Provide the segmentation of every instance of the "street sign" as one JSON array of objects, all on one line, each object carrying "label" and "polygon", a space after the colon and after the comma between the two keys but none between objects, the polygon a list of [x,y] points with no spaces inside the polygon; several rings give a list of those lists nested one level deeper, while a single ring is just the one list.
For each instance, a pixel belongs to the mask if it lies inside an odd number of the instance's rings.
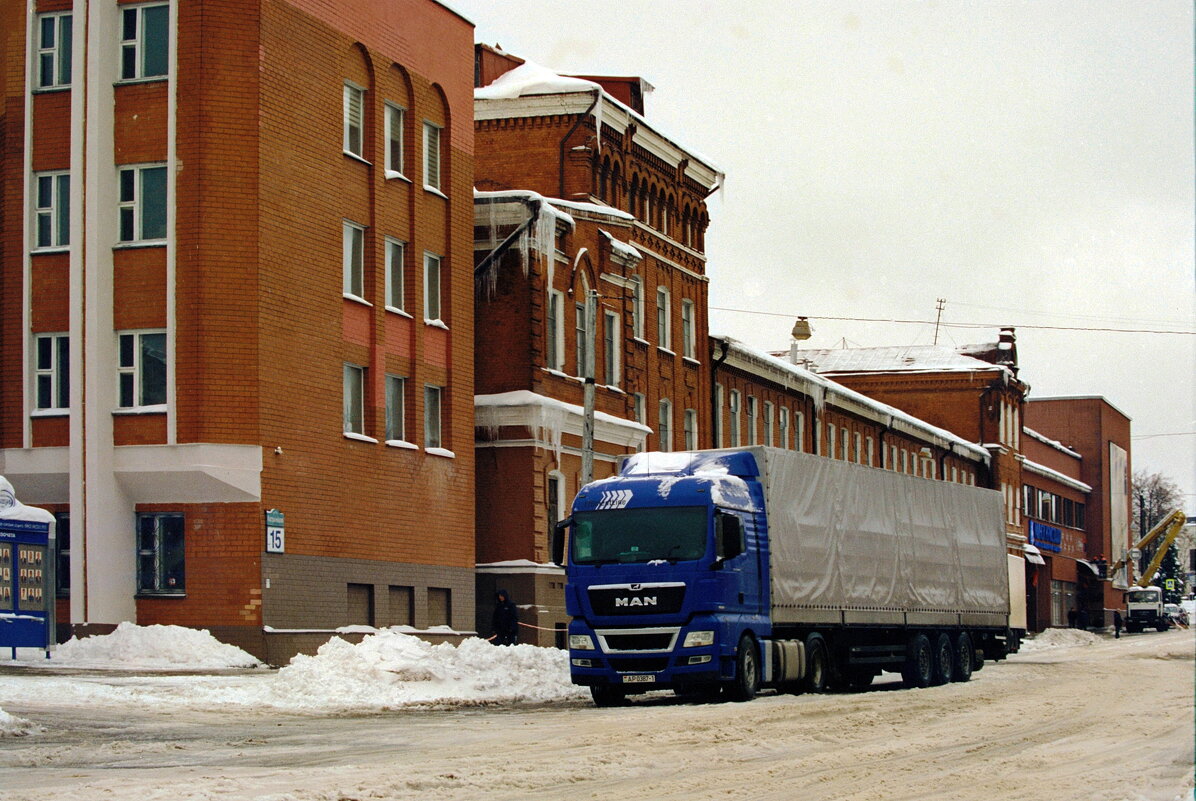
[{"label": "street sign", "polygon": [[284,514],[275,508],[265,512],[266,553],[285,553],[285,533]]}]

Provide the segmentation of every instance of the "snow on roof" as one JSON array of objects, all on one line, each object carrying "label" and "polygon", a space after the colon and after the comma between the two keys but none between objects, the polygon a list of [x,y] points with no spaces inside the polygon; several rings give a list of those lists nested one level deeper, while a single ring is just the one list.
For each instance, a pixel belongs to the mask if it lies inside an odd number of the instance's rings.
[{"label": "snow on roof", "polygon": [[636,219],[633,215],[623,210],[601,204],[566,200],[544,196],[530,190],[510,190],[484,191],[474,188],[474,200],[512,201],[517,200],[538,200],[547,204],[558,217],[572,226],[575,225],[575,220],[568,212],[569,210],[631,222]]},{"label": "snow on roof", "polygon": [[889,425],[898,429],[904,428],[910,433],[937,441],[985,464],[990,462],[990,453],[979,445],[968,441],[951,432],[933,425],[896,408],[873,399],[808,369],[767,353],[755,350],[728,336],[712,336],[727,343],[731,352],[750,362],[787,374],[798,381],[798,389],[815,395],[816,406],[820,405],[818,396],[822,397],[822,402],[841,406],[845,404],[853,406],[875,417],[886,418]]},{"label": "snow on roof", "polygon": [[1005,367],[967,355],[967,351],[987,346],[968,346],[958,349],[949,347],[929,345],[910,345],[857,348],[801,350],[801,354],[816,372],[824,374],[847,373],[908,372],[955,372],[1004,371]]},{"label": "snow on roof", "polygon": [[[584,411],[583,407],[526,390],[518,390],[510,392],[475,396],[475,427],[496,430],[504,426],[527,427],[538,437],[546,441],[559,458],[562,447],[562,435],[566,432],[580,435]],[[594,417],[595,426],[594,435],[599,440],[630,449],[640,447],[652,429],[642,424],[606,413],[596,411]]]},{"label": "snow on roof", "polygon": [[1035,440],[1047,445],[1074,458],[1079,459],[1083,458],[1081,454],[1069,448],[1058,441],[1051,439],[1044,435],[1028,427],[1023,427],[1023,433]]},{"label": "snow on roof", "polygon": [[1083,482],[1071,477],[1051,468],[1027,459],[1023,461],[1023,469],[1041,476],[1046,477],[1084,493],[1091,493],[1092,487]]},{"label": "snow on roof", "polygon": [[611,234],[603,229],[599,229],[599,233],[606,238],[609,242],[613,251],[627,259],[639,261],[643,258],[639,251],[629,243],[620,241]]}]

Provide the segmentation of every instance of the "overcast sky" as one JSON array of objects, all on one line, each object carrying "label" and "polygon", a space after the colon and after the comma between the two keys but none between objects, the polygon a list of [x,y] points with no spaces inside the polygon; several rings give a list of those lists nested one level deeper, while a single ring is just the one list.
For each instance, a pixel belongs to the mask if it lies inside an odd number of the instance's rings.
[{"label": "overcast sky", "polygon": [[[787,348],[794,317],[810,316],[816,334],[805,347],[931,344],[936,300],[945,299],[939,344],[995,341],[999,325],[1016,325],[1021,373],[1033,396],[1102,395],[1133,419],[1133,467],[1167,474],[1182,485],[1189,513],[1196,511],[1196,273],[1193,147],[1193,14],[1190,0],[983,0],[871,0],[675,2],[664,0],[449,0],[477,26],[476,38],[563,73],[641,75],[657,88],[646,99],[648,119],[727,173],[725,188],[709,200],[708,262],[712,329],[766,351]],[[1127,333],[1039,328],[1031,326],[1185,332]],[[932,321],[920,324],[876,323],[834,318]]]}]

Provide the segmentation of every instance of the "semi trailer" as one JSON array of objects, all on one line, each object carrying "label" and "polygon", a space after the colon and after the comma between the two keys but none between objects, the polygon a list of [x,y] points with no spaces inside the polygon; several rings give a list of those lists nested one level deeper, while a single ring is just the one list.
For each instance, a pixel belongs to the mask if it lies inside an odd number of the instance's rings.
[{"label": "semi trailer", "polygon": [[578,492],[569,517],[556,526],[553,559],[565,566],[571,680],[589,688],[596,705],[620,704],[628,695],[658,689],[749,701],[762,687],[817,692],[830,688],[865,687],[884,670],[900,672],[906,684],[916,687],[966,680],[988,659],[1001,659],[1017,649],[1023,630],[1010,625],[1010,582],[1001,494],[990,490],[907,475],[783,449],[752,447],[736,449],[636,454],[624,458],[616,476],[588,484]]}]

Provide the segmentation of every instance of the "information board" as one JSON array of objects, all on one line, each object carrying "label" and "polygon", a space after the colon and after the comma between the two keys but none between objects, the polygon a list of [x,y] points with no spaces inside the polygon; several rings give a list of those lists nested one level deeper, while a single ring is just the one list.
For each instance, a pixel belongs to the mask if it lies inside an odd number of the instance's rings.
[{"label": "information board", "polygon": [[32,647],[46,649],[47,658],[55,635],[55,561],[53,557],[53,522],[0,518],[0,647],[9,647],[15,660],[17,647]]}]

